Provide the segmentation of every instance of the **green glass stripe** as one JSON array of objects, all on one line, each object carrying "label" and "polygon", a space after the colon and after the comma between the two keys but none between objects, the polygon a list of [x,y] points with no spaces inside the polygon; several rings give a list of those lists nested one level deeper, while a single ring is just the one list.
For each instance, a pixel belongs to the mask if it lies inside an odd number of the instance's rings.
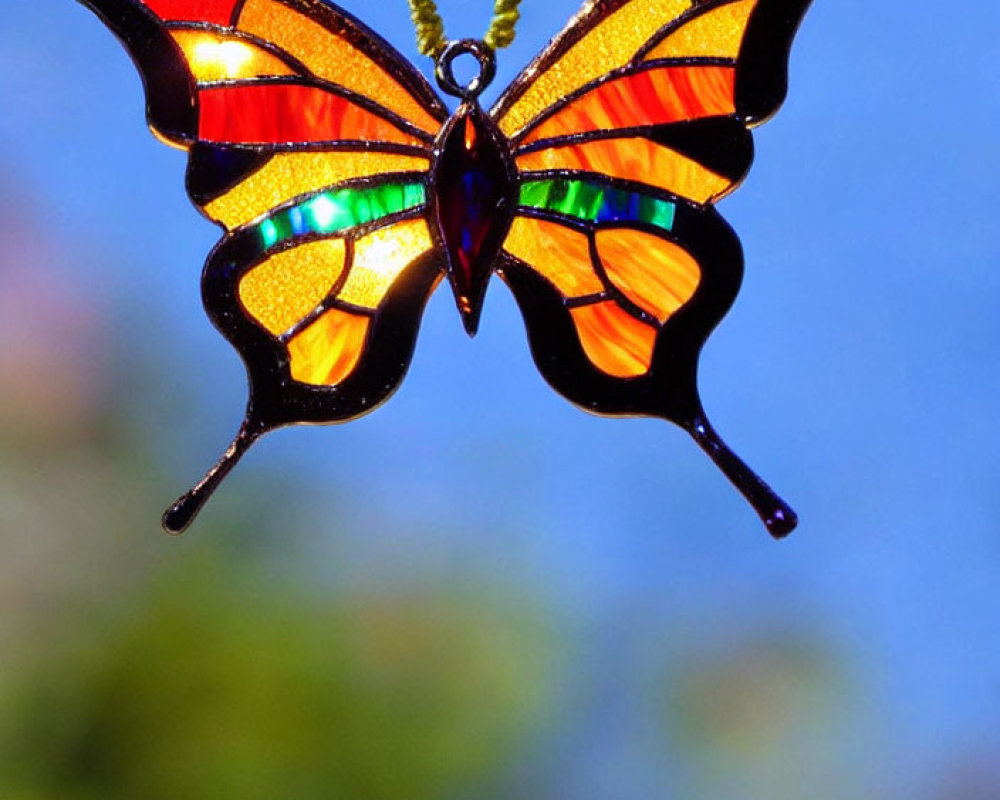
[{"label": "green glass stripe", "polygon": [[553,200],[557,194],[559,196],[558,202],[552,206],[552,209],[568,215],[581,215],[580,192],[583,187],[582,182],[576,181],[557,182],[558,192],[553,192]]},{"label": "green glass stripe", "polygon": [[545,180],[527,181],[521,184],[519,199],[521,206],[554,212],[589,222],[621,222],[636,221],[656,226],[668,231],[672,229],[675,220],[676,204],[653,197],[640,192],[630,192],[588,181],[558,178]]},{"label": "green glass stripe", "polygon": [[265,249],[270,247],[278,241],[278,234],[276,224],[271,220],[266,218],[259,226],[261,236]]},{"label": "green glass stripe", "polygon": [[639,203],[639,216],[642,221],[659,227],[669,231],[673,228],[676,212],[676,204],[646,196],[642,196]]},{"label": "green glass stripe", "polygon": [[274,213],[256,225],[263,250],[291,237],[311,233],[331,233],[343,231],[375,221],[389,215],[421,206],[427,201],[423,183],[390,184],[368,187],[350,187],[321,193],[295,206]]},{"label": "green glass stripe", "polygon": [[423,184],[403,184],[403,208],[412,208],[420,205],[425,202],[425,190]]},{"label": "green glass stripe", "polygon": [[539,180],[541,181],[531,181],[523,183],[520,188],[520,205],[541,209],[547,208],[547,201],[549,190],[554,181]]},{"label": "green glass stripe", "polygon": [[578,196],[578,213],[586,219],[596,220],[600,217],[602,210],[607,203],[607,191],[601,187],[593,184],[581,183],[581,190]]}]

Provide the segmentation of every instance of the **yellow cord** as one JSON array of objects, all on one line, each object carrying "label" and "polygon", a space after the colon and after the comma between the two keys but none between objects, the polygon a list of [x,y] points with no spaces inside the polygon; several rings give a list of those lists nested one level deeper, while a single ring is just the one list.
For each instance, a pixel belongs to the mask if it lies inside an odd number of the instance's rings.
[{"label": "yellow cord", "polygon": [[488,30],[483,41],[490,48],[495,50],[509,46],[515,38],[515,26],[520,16],[518,8],[520,0],[495,0],[493,16]]},{"label": "yellow cord", "polygon": [[[447,44],[443,22],[438,12],[435,0],[408,0],[411,12],[411,18],[415,26],[418,50],[422,54],[435,58],[443,51]],[[487,47],[494,50],[509,46],[515,37],[515,27],[520,15],[518,9],[521,0],[495,0],[493,17],[483,40]]]},{"label": "yellow cord", "polygon": [[446,45],[443,22],[438,12],[434,0],[409,0],[411,12],[411,17],[416,29],[418,51],[422,54],[435,58],[443,50]]}]

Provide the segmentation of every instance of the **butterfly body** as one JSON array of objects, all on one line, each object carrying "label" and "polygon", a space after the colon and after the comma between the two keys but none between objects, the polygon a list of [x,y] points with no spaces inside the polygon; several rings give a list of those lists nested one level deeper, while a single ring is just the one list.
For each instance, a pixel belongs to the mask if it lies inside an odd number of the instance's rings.
[{"label": "butterfly body", "polygon": [[[423,76],[379,36],[329,0],[82,0],[122,39],[143,75],[149,125],[160,139],[189,152],[187,189],[196,206],[225,232],[201,273],[206,313],[245,361],[251,388],[245,420],[234,442],[203,480],[164,515],[165,529],[181,532],[248,447],[263,433],[285,424],[345,422],[373,410],[396,390],[410,363],[423,309],[434,288],[447,279],[467,333],[476,333],[487,285],[496,272],[521,308],[534,361],[549,384],[578,407],[607,416],[656,416],[683,427],[746,497],[776,537],[795,527],[796,515],[723,443],[706,419],[696,384],[700,348],[736,298],[744,269],[741,243],[714,205],[741,183],[753,160],[751,129],[774,114],[785,96],[790,41],[811,0],[590,0],[487,111],[476,99],[494,75],[494,54],[479,41],[452,41],[435,60],[439,88],[462,101],[451,114]],[[481,69],[467,86],[455,82],[450,62],[471,53]]]},{"label": "butterfly body", "polygon": [[448,277],[467,332],[473,336],[478,327],[486,287],[512,220],[517,196],[516,176],[508,144],[491,117],[484,113],[476,99],[463,103],[442,129],[435,148],[435,158],[429,177],[435,228],[441,240],[441,249],[445,255]]}]

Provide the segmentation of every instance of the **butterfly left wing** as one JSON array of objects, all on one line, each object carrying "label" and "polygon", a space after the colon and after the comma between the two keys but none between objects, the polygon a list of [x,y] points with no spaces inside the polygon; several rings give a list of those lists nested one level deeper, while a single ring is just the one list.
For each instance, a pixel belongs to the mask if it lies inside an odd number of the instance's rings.
[{"label": "butterfly left wing", "polygon": [[594,413],[651,415],[671,420],[686,428],[757,510],[774,536],[786,535],[796,525],[795,513],[729,450],[707,422],[697,390],[697,361],[702,345],[735,298],[742,277],[742,251],[737,237],[711,204],[735,188],[749,169],[753,153],[749,129],[774,113],[784,97],[790,40],[810,0],[597,0],[588,4],[519,77],[491,111],[501,130],[511,139],[519,183],[519,209],[504,244],[501,272],[522,309],[535,362],[552,387],[571,400]]},{"label": "butterfly left wing", "polygon": [[276,426],[298,422],[336,422],[359,416],[383,402],[399,384],[410,362],[422,308],[442,274],[430,233],[426,186],[433,140],[448,114],[422,76],[382,39],[333,4],[316,0],[84,0],[123,41],[141,72],[146,89],[148,122],[158,138],[188,151],[187,189],[198,208],[226,231],[209,257],[202,276],[203,299],[210,318],[241,354],[248,370],[250,393],[246,420],[234,443],[205,479],[163,517],[170,531],[182,531],[217,484],[256,438]]}]

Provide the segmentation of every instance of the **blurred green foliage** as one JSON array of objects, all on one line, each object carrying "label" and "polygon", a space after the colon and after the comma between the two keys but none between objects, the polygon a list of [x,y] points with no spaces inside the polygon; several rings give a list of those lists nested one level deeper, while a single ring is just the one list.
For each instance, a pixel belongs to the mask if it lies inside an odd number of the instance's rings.
[{"label": "blurred green foliage", "polygon": [[[517,758],[547,715],[547,690],[556,649],[538,607],[500,587],[470,589],[474,582],[346,583],[315,567],[325,543],[337,538],[335,518],[318,531],[298,511],[301,488],[277,475],[235,476],[194,533],[178,541],[159,534],[156,513],[168,495],[153,456],[164,428],[129,422],[152,396],[183,404],[180,386],[166,386],[161,372],[108,368],[142,360],[134,351],[111,353],[111,339],[86,309],[100,307],[81,284],[76,295],[56,278],[44,237],[33,237],[25,224],[0,229],[18,258],[0,258],[0,327],[10,334],[0,347],[0,523],[4,556],[0,566],[0,798],[7,800],[158,800],[316,798],[428,800],[465,794],[498,798]],[[104,324],[113,329],[114,309],[108,309]],[[118,338],[114,348],[128,348],[129,338]]]},{"label": "blurred green foliage", "polygon": [[539,722],[546,657],[540,631],[528,619],[481,607],[474,598],[416,595],[403,591],[388,596],[312,597],[293,586],[269,585],[226,557],[203,553],[157,578],[148,590],[114,614],[89,618],[87,637],[73,636],[40,651],[7,682],[0,748],[0,796],[18,800],[60,798],[64,800],[208,798],[440,798],[471,785],[477,797],[488,796],[517,751],[519,738]]}]

